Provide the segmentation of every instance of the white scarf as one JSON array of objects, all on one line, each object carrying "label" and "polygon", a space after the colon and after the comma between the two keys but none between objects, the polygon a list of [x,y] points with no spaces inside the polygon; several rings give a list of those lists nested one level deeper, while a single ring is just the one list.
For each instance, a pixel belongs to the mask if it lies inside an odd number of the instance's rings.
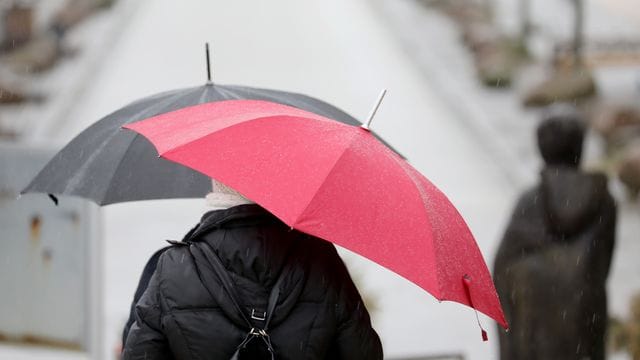
[{"label": "white scarf", "polygon": [[217,181],[212,179],[212,191],[206,195],[206,204],[214,210],[221,210],[230,208],[235,206],[247,204],[253,204],[255,203],[246,198],[233,189]]}]

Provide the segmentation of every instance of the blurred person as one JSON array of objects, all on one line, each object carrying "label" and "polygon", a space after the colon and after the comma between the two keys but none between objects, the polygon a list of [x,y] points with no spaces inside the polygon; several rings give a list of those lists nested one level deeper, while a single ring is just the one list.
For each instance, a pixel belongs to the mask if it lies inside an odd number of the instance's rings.
[{"label": "blurred person", "polygon": [[136,295],[135,320],[124,331],[123,358],[127,360],[140,359],[243,359],[382,359],[382,347],[360,295],[333,244],[291,229],[274,216],[230,188],[214,180],[212,192],[206,196],[212,210],[204,214],[199,224],[188,233],[183,240],[157,252],[149,261],[143,272]]},{"label": "blurred person", "polygon": [[606,283],[614,247],[616,216],[615,203],[607,188],[607,179],[604,175],[586,173],[579,169],[585,130],[580,116],[574,108],[553,106],[537,129],[537,139],[540,153],[545,163],[538,184],[524,193],[518,201],[495,258],[494,271],[496,286],[511,328],[509,333],[500,330],[500,359],[505,360],[523,360],[532,359],[559,360],[584,359],[599,360],[605,358],[605,332],[607,324],[607,306]]}]

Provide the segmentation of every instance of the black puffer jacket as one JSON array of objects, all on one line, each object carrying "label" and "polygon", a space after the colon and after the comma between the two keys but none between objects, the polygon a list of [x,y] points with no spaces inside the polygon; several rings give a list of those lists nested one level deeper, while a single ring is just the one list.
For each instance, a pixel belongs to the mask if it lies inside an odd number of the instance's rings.
[{"label": "black puffer jacket", "polygon": [[[230,275],[248,313],[253,309],[265,309],[271,288],[287,263],[292,262],[281,284],[281,295],[274,312],[269,331],[277,359],[383,359],[380,340],[371,326],[369,315],[344,265],[332,244],[291,229],[257,205],[240,205],[227,210],[213,211],[205,214],[196,231],[195,241],[206,241],[215,251]],[[162,254],[149,286],[136,306],[136,322],[129,333],[123,355],[125,359],[229,359],[249,330],[232,304],[215,273],[203,266],[196,266],[188,246],[175,246]],[[215,289],[212,298],[201,282],[206,281],[210,289]]]}]

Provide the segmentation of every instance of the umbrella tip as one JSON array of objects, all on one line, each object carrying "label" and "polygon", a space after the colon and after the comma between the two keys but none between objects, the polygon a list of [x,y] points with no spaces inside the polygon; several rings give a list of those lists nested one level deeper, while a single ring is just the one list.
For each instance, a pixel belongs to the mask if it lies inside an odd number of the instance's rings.
[{"label": "umbrella tip", "polygon": [[386,95],[387,89],[382,89],[374,106],[368,115],[366,123],[362,125],[362,128],[369,130],[372,121],[385,95]]},{"label": "umbrella tip", "polygon": [[210,58],[209,43],[207,42],[206,41],[205,46],[206,62],[207,76],[207,80],[206,85],[211,85],[213,84],[212,80],[210,62]]},{"label": "umbrella tip", "polygon": [[58,198],[54,195],[50,193],[49,192],[48,196],[54,203],[57,207],[59,204],[59,202]]},{"label": "umbrella tip", "polygon": [[479,317],[478,312],[473,302],[471,294],[470,288],[472,281],[471,275],[465,274],[462,277],[463,283],[470,307],[474,310],[475,316],[479,327],[481,331],[481,337],[483,342],[488,341],[488,336],[486,331],[483,327],[480,321]]}]

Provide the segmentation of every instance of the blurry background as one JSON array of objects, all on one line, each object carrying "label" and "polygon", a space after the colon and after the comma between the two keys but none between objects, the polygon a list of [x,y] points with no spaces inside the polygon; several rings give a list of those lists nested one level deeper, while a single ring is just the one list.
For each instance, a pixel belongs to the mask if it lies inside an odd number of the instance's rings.
[{"label": "blurry background", "polygon": [[[363,120],[382,87],[390,91],[371,126],[451,198],[469,224],[490,267],[505,224],[518,194],[536,181],[540,164],[533,136],[543,106],[563,100],[577,105],[585,114],[590,126],[585,167],[608,172],[619,209],[617,245],[609,282],[609,314],[617,319],[616,334],[634,331],[630,309],[632,296],[640,291],[639,203],[640,165],[640,11],[635,0],[278,0],[266,2],[193,0],[0,0],[0,333],[0,359],[114,359],[137,281],[146,259],[167,240],[181,238],[206,209],[203,200],[170,200],[120,204],[100,208],[81,199],[62,199],[58,208],[45,195],[33,194],[16,199],[18,192],[56,150],[98,119],[140,97],[167,90],[203,84],[206,79],[204,42],[212,43],[213,82],[297,91],[326,100]],[[374,305],[373,320],[389,358],[496,359],[497,336],[493,322],[480,315],[480,320],[489,333],[489,342],[482,342],[473,310],[451,303],[438,304],[430,295],[400,277],[347,251],[342,252],[365,297]],[[618,341],[610,347],[614,359],[629,359],[638,345]]]}]

